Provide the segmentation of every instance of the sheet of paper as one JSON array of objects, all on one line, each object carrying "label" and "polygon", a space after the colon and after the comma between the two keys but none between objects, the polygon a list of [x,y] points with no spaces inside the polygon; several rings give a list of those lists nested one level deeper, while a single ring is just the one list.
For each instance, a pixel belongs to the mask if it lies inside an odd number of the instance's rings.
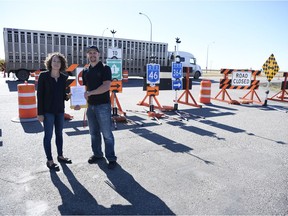
[{"label": "sheet of paper", "polygon": [[86,92],[85,86],[74,86],[70,87],[70,90],[71,94],[72,94],[70,99],[71,103],[71,108],[73,108],[77,105],[79,105],[81,107],[87,107],[87,102],[84,96],[85,90]]}]

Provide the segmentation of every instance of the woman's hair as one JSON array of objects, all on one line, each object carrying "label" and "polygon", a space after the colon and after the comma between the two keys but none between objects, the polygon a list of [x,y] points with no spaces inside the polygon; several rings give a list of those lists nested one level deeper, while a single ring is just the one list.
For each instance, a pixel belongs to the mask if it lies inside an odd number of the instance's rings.
[{"label": "woman's hair", "polygon": [[64,55],[58,52],[53,52],[55,53],[49,53],[45,60],[44,64],[45,64],[47,70],[51,71],[52,69],[52,59],[55,55],[56,56],[60,59],[61,63],[61,66],[60,71],[65,71],[67,68],[67,61]]}]

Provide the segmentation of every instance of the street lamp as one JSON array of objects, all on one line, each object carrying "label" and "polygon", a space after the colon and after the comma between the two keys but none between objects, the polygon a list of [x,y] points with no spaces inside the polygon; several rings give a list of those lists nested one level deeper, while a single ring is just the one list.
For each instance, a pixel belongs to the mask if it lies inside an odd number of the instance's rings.
[{"label": "street lamp", "polygon": [[102,37],[103,37],[106,30],[108,30],[108,28],[105,28],[102,33]]},{"label": "street lamp", "polygon": [[150,40],[152,43],[152,23],[150,19],[146,14],[139,12],[140,15],[143,15],[149,20],[150,24]]},{"label": "street lamp", "polygon": [[154,61],[154,54],[153,50],[152,37],[152,23],[149,17],[145,14],[141,12],[138,13],[141,15],[143,15],[149,20],[150,24],[150,41],[152,48],[152,54],[150,58],[151,58],[151,61]]},{"label": "street lamp", "polygon": [[207,47],[207,52],[206,65],[206,74],[208,71],[208,59],[209,51],[209,47],[210,45],[215,43],[215,41],[214,41],[210,43],[209,43]]}]

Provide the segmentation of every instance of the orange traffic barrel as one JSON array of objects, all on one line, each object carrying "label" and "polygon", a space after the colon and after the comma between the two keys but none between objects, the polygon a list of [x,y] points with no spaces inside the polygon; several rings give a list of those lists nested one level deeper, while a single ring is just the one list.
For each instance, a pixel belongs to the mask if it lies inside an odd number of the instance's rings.
[{"label": "orange traffic barrel", "polygon": [[200,93],[199,100],[201,103],[208,104],[210,103],[211,95],[211,81],[209,80],[202,80],[200,84]]},{"label": "orange traffic barrel", "polygon": [[19,118],[27,119],[28,118],[36,118],[37,116],[37,108],[35,92],[35,85],[33,84],[29,84],[26,82],[23,84],[18,84],[17,88],[18,90],[18,100],[19,114]]},{"label": "orange traffic barrel", "polygon": [[123,70],[122,77],[123,75],[123,82],[128,82],[128,70]]}]

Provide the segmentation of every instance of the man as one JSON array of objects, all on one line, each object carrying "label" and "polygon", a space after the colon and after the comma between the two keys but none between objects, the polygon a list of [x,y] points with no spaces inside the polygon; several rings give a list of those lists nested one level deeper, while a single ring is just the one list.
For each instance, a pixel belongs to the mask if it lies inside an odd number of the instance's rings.
[{"label": "man", "polygon": [[99,59],[100,54],[99,49],[95,46],[89,46],[87,49],[87,57],[90,63],[88,67],[83,71],[83,85],[85,85],[87,90],[84,95],[87,101],[88,101],[87,116],[90,134],[91,136],[91,144],[93,155],[89,158],[88,163],[92,164],[97,162],[103,158],[101,133],[105,144],[105,156],[108,161],[108,169],[114,169],[117,164],[116,162],[117,158],[115,155],[114,144],[114,137],[112,131],[110,94],[109,93],[110,85],[112,78],[111,70],[109,66],[103,64]]}]

